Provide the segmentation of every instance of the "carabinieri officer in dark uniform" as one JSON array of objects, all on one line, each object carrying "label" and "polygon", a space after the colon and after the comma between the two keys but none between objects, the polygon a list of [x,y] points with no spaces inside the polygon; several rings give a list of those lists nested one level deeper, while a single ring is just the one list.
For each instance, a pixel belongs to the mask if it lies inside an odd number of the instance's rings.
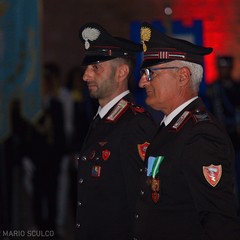
[{"label": "carabinieri officer in dark uniform", "polygon": [[137,205],[134,240],[240,240],[240,224],[237,218],[236,201],[233,191],[233,169],[234,151],[229,137],[214,117],[206,109],[202,101],[198,96],[198,90],[203,74],[203,56],[212,53],[212,48],[201,47],[180,39],[172,38],[160,32],[147,23],[143,23],[141,29],[141,37],[144,49],[144,60],[142,66],[142,74],[139,85],[147,91],[146,103],[156,110],[162,111],[165,115],[161,126],[148,147],[146,154],[146,170],[143,174],[143,184],[139,196],[139,201]]},{"label": "carabinieri officer in dark uniform", "polygon": [[157,130],[156,125],[152,118],[142,107],[138,106],[134,103],[133,97],[128,89],[128,83],[134,69],[134,63],[137,53],[142,52],[142,45],[130,41],[125,39],[111,36],[103,27],[95,23],[89,23],[82,26],[80,30],[80,36],[85,48],[85,56],[82,63],[86,68],[83,79],[87,83],[89,91],[91,97],[98,99],[99,105],[98,112],[91,125],[83,146],[79,157],[78,176],[77,231],[77,238],[83,240],[125,240],[130,239],[132,231],[136,198],[140,190],[139,185],[141,173],[143,170],[143,161],[145,156],[145,152],[154,133]]}]

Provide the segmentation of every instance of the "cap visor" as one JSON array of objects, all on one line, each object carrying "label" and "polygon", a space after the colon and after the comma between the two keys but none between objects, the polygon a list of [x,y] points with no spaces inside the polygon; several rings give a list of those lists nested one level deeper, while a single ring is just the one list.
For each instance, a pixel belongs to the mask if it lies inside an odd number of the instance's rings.
[{"label": "cap visor", "polygon": [[81,64],[81,66],[86,66],[91,64],[95,64],[101,62],[110,60],[115,58],[117,57],[109,56],[85,56]]}]

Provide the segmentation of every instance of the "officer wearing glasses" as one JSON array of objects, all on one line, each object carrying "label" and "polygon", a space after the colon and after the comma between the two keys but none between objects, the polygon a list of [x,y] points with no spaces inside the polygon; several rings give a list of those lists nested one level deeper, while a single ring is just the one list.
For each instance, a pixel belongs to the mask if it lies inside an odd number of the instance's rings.
[{"label": "officer wearing glasses", "polygon": [[139,86],[146,89],[146,103],[151,107],[164,113],[163,123],[147,149],[145,163],[146,170],[142,175],[142,186],[135,216],[135,225],[134,240],[223,240],[240,240],[240,224],[237,218],[236,201],[233,191],[233,169],[234,151],[230,140],[226,132],[217,121],[213,115],[207,111],[202,101],[198,96],[199,85],[203,75],[203,58],[212,52],[212,48],[207,48],[195,45],[187,41],[170,37],[160,32],[147,23],[143,23],[141,29],[141,38],[144,50],[144,58]]}]

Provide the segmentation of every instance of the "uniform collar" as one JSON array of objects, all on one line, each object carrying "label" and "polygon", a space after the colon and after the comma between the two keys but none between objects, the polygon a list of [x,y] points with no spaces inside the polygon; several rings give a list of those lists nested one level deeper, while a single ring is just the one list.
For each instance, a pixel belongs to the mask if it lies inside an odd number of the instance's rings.
[{"label": "uniform collar", "polygon": [[167,126],[180,112],[192,102],[199,97],[197,96],[193,98],[192,98],[184,103],[178,107],[168,115],[166,117],[166,114],[161,122],[162,124],[164,121],[165,126]]},{"label": "uniform collar", "polygon": [[101,119],[102,119],[114,105],[120,101],[123,97],[130,93],[130,92],[131,91],[127,90],[123,92],[119,95],[113,99],[103,107],[99,106],[98,109],[97,114],[94,116],[96,116],[98,113]]}]

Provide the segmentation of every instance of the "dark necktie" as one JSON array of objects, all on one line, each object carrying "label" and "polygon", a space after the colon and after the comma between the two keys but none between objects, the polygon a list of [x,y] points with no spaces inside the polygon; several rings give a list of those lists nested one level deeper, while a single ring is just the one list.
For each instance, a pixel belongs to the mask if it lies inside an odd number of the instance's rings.
[{"label": "dark necktie", "polygon": [[92,140],[95,133],[96,133],[95,129],[99,122],[101,118],[100,118],[99,114],[97,114],[92,121],[89,128],[87,135],[85,139],[85,145],[89,143],[88,142]]},{"label": "dark necktie", "polygon": [[92,124],[92,129],[94,129],[97,125],[99,122],[101,118],[100,117],[98,113],[94,118]]},{"label": "dark necktie", "polygon": [[163,121],[160,126],[160,128],[164,128],[165,127],[165,123]]},{"label": "dark necktie", "polygon": [[163,122],[162,122],[159,127],[158,129],[158,133],[160,131],[165,127],[165,123]]}]

